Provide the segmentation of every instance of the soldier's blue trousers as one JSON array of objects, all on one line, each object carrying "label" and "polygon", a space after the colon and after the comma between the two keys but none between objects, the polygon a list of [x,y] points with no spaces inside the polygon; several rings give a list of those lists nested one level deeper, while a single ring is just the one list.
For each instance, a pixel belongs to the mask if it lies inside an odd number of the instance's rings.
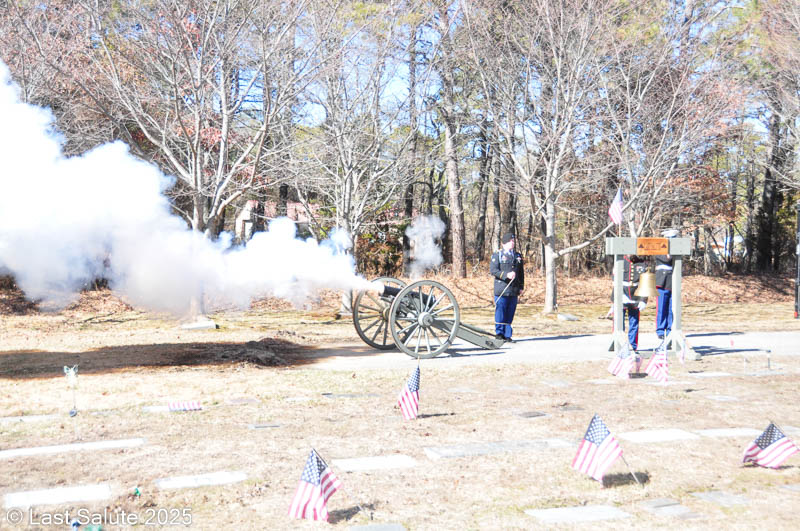
[{"label": "soldier's blue trousers", "polygon": [[660,338],[666,337],[671,331],[673,322],[673,315],[671,301],[672,292],[661,288],[657,288],[658,294],[656,325],[657,336]]},{"label": "soldier's blue trousers", "polygon": [[496,295],[495,300],[496,307],[495,312],[495,327],[496,333],[510,339],[512,338],[512,329],[511,324],[515,314],[518,300],[518,296],[509,296],[497,297]]}]

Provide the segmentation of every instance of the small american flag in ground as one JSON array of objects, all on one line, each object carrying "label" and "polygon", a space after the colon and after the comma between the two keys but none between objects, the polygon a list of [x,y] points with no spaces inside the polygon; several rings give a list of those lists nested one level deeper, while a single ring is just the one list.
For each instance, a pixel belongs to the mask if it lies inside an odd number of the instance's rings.
[{"label": "small american flag in ground", "polygon": [[612,435],[600,417],[595,414],[591,421],[572,464],[573,469],[589,475],[598,481],[602,481],[602,477],[607,469],[622,454],[622,450],[617,441]]},{"label": "small american flag in ground", "polygon": [[665,383],[668,379],[668,364],[666,350],[660,349],[659,347],[653,355],[647,367],[645,372],[649,375],[655,378],[658,382]]},{"label": "small american flag in ground", "polygon": [[742,463],[752,462],[765,467],[776,468],[789,457],[800,450],[774,423],[770,423],[764,432],[745,450]]},{"label": "small american flag in ground", "polygon": [[341,485],[340,481],[313,448],[304,468],[298,487],[289,510],[289,517],[328,521],[328,512],[326,506],[327,501]]},{"label": "small american flag in ground", "polygon": [[199,401],[174,401],[168,403],[168,407],[169,411],[173,412],[182,411],[191,411],[202,410],[202,406]]},{"label": "small american flag in ground", "polygon": [[634,359],[629,347],[626,345],[613,357],[607,369],[611,374],[623,378],[628,378],[633,365]]},{"label": "small american flag in ground", "polygon": [[618,225],[622,223],[623,217],[623,206],[621,188],[619,188],[609,208],[608,213],[613,222]]},{"label": "small american flag in ground", "polygon": [[420,370],[418,365],[415,371],[405,384],[401,392],[398,400],[398,404],[406,420],[410,420],[417,417],[419,401]]}]

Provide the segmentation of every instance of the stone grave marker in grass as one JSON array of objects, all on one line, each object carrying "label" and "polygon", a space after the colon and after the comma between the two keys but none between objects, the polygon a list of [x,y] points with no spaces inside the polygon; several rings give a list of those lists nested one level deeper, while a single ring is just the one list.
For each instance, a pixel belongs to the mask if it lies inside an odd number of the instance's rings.
[{"label": "stone grave marker in grass", "polygon": [[542,412],[536,411],[530,411],[526,412],[522,412],[517,414],[519,416],[523,418],[534,418],[547,416],[547,414]]},{"label": "stone grave marker in grass", "polygon": [[406,531],[406,529],[403,525],[394,523],[381,523],[379,524],[373,524],[353,526],[349,527],[347,531]]},{"label": "stone grave marker in grass", "polygon": [[611,506],[605,505],[585,505],[587,506],[568,507],[545,509],[531,509],[523,511],[527,514],[536,518],[543,524],[566,524],[630,518],[630,514]]},{"label": "stone grave marker in grass", "polygon": [[411,468],[417,466],[417,461],[409,456],[397,454],[391,455],[353,458],[347,459],[333,459],[332,464],[344,471],[383,470],[402,468]]},{"label": "stone grave marker in grass", "polygon": [[471,388],[465,387],[456,387],[452,388],[449,388],[447,392],[459,394],[476,394],[480,392],[476,390]]},{"label": "stone grave marker in grass", "polygon": [[571,447],[575,445],[565,440],[553,438],[554,439],[510,441],[486,442],[434,447],[425,447],[424,450],[427,456],[431,459],[453,458],[493,454],[509,452],[514,453],[526,451]]},{"label": "stone grave marker in grass", "polygon": [[719,428],[715,429],[693,430],[697,433],[706,437],[742,437],[751,438],[758,437],[763,431],[751,428]]},{"label": "stone grave marker in grass", "polygon": [[683,440],[699,439],[699,436],[690,432],[678,429],[654,429],[650,430],[643,430],[619,433],[619,438],[636,443],[650,443],[665,442]]},{"label": "stone grave marker in grass", "polygon": [[691,519],[704,517],[703,515],[694,512],[690,509],[682,505],[677,501],[672,499],[658,498],[660,499],[648,500],[638,504],[646,511],[660,517],[668,516],[683,519]]},{"label": "stone grave marker in grass", "polygon": [[736,397],[725,395],[706,395],[706,398],[712,400],[722,402],[733,402],[738,401],[740,400]]},{"label": "stone grave marker in grass", "polygon": [[5,495],[4,502],[6,508],[21,507],[28,507],[42,505],[53,505],[67,503],[105,500],[111,497],[111,487],[107,484],[82,485],[81,486],[44,489],[10,493]]},{"label": "stone grave marker in grass", "polygon": [[128,448],[144,445],[146,441],[142,438],[137,438],[133,439],[114,440],[79,443],[59,445],[22,448],[0,451],[0,460],[21,457],[65,453],[79,451],[90,451],[111,449]]},{"label": "stone grave marker in grass", "polygon": [[51,415],[29,415],[6,417],[0,417],[0,425],[6,425],[18,423],[26,423],[39,422],[53,420],[58,419],[59,415],[49,414]]},{"label": "stone grave marker in grass", "polygon": [[731,376],[731,373],[718,371],[689,371],[688,374],[689,376],[697,378],[717,378]]},{"label": "stone grave marker in grass", "polygon": [[749,504],[749,499],[744,496],[731,494],[723,491],[709,491],[705,492],[698,492],[692,493],[692,495],[703,500],[725,507],[731,507]]},{"label": "stone grave marker in grass", "polygon": [[204,486],[208,486],[228,484],[240,482],[247,479],[247,475],[243,472],[221,471],[196,475],[179,476],[159,479],[155,481],[155,485],[160,489],[164,490],[186,488],[194,488]]}]

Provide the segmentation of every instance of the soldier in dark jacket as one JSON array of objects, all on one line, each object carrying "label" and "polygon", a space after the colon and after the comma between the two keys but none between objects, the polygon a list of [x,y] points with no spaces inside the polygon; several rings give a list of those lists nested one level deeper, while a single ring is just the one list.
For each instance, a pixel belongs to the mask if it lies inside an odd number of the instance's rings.
[{"label": "soldier in dark jacket", "polygon": [[[672,255],[657,255],[655,258],[655,271],[656,285],[658,296],[656,322],[656,329],[658,338],[662,340],[670,334],[673,322],[673,315],[671,302],[672,288],[672,276],[674,261]],[[673,229],[669,229],[662,231],[662,236],[669,238],[678,236],[678,231]]]},{"label": "soldier in dark jacket", "polygon": [[631,349],[635,351],[638,349],[638,334],[640,318],[640,312],[646,307],[647,299],[635,296],[635,292],[639,285],[639,279],[642,272],[646,269],[643,259],[635,255],[625,255],[623,263],[622,290],[622,307],[623,329],[626,315],[628,319],[628,339]]},{"label": "soldier in dark jacket", "polygon": [[522,255],[514,250],[515,238],[513,233],[507,232],[501,238],[502,245],[501,249],[494,253],[491,258],[490,271],[494,278],[494,287],[496,338],[511,342],[512,338],[512,324],[519,296],[524,291],[524,271]]}]

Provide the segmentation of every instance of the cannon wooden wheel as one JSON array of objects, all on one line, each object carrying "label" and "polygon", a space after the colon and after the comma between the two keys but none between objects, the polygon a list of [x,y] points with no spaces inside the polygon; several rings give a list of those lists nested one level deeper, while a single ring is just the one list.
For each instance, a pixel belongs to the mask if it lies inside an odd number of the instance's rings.
[{"label": "cannon wooden wheel", "polygon": [[[389,350],[395,348],[394,340],[389,331],[389,313],[394,297],[385,296],[369,291],[360,291],[353,302],[353,322],[359,337],[371,347],[382,350]],[[400,280],[389,277],[379,277],[374,282],[380,282],[387,286],[398,288],[403,288],[407,285]]]},{"label": "cannon wooden wheel", "polygon": [[457,302],[451,291],[443,285],[435,281],[423,280],[411,284],[403,288],[395,297],[389,312],[389,326],[394,342],[403,352],[412,357],[427,358],[435,357],[449,348],[458,333],[460,324],[460,310]]}]

